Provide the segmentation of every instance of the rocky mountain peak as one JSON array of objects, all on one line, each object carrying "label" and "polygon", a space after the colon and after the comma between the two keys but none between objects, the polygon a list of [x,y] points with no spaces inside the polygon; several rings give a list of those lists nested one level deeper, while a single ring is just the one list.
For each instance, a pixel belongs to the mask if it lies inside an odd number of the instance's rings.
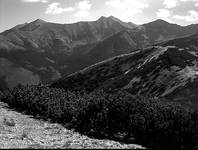
[{"label": "rocky mountain peak", "polygon": [[98,21],[101,22],[109,22],[114,23],[112,22],[116,23],[115,22],[121,25],[122,26],[127,27],[125,28],[131,29],[137,27],[137,25],[131,22],[126,23],[128,22],[124,22],[117,18],[113,16],[111,16],[107,17],[103,16],[99,18]]},{"label": "rocky mountain peak", "polygon": [[158,20],[155,20],[147,24],[144,24],[148,26],[149,25],[154,26],[152,25],[157,25],[164,26],[172,24],[166,21],[161,19],[156,19]]},{"label": "rocky mountain peak", "polygon": [[110,16],[110,17],[101,16],[98,20],[99,21],[114,21],[118,18],[115,19]]},{"label": "rocky mountain peak", "polygon": [[47,22],[41,19],[37,19],[34,21],[30,23],[38,24],[42,24]]},{"label": "rocky mountain peak", "polygon": [[36,29],[46,23],[46,21],[40,19],[36,19],[35,21],[29,23],[21,28],[20,29],[20,30],[25,31],[32,31]]}]

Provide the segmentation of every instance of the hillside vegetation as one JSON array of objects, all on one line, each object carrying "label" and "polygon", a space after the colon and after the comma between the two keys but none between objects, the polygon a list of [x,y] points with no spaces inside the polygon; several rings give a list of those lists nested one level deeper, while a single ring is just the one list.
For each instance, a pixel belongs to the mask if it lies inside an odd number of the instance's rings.
[{"label": "hillside vegetation", "polygon": [[8,105],[0,101],[0,149],[8,149],[12,148],[17,149],[21,148],[32,149],[68,149],[85,148],[83,149],[98,148],[103,148],[110,149],[114,148],[118,149],[142,149],[143,147],[133,144],[121,144],[121,143],[109,140],[101,140],[87,137],[76,132],[75,131],[64,128],[62,125],[48,121],[33,118],[33,116],[20,113],[8,107]]},{"label": "hillside vegetation", "polygon": [[83,91],[79,92],[72,92],[48,87],[40,85],[36,86],[22,86],[20,85],[12,90],[7,92],[2,100],[11,106],[22,110],[26,110],[28,114],[39,115],[43,118],[51,118],[54,122],[59,122],[68,127],[74,128],[82,133],[99,138],[105,138],[112,139],[128,143],[137,143],[149,148],[180,148],[178,149],[196,148],[198,140],[198,112],[189,110],[177,104],[164,102],[163,100],[150,98],[133,96],[127,92],[117,91],[114,93],[107,93],[103,91],[97,91],[87,94]]}]

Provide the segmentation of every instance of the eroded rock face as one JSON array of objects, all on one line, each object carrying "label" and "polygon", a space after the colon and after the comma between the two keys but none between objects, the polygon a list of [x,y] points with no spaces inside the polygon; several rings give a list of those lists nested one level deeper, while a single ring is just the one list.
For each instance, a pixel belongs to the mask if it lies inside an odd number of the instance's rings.
[{"label": "eroded rock face", "polygon": [[[79,90],[84,88],[88,90],[92,90],[101,88],[105,90],[114,89],[119,89],[126,90],[130,93],[136,95],[148,95],[154,97],[163,97],[168,98],[173,101],[179,101],[193,107],[198,107],[196,100],[197,94],[198,84],[198,57],[192,54],[192,50],[181,50],[175,46],[171,46],[163,47],[157,46],[155,47],[149,48],[142,51],[138,51],[134,53],[113,58],[113,59],[105,61],[90,67],[79,72],[61,79],[53,84],[51,85],[54,87]],[[89,89],[90,86],[93,89]]]}]

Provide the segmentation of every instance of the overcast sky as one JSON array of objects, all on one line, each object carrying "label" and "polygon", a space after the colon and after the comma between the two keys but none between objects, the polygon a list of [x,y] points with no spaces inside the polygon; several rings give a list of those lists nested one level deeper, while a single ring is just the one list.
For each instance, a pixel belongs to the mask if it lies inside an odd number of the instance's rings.
[{"label": "overcast sky", "polygon": [[124,21],[131,22],[138,24],[143,24],[160,18],[172,23],[176,23],[182,25],[187,25],[195,23],[198,23],[198,0],[0,0],[0,32],[10,28],[18,24],[21,24],[26,22],[30,22],[39,18],[49,22],[64,23],[71,23],[79,21],[92,21],[97,19],[101,16],[114,16]]}]

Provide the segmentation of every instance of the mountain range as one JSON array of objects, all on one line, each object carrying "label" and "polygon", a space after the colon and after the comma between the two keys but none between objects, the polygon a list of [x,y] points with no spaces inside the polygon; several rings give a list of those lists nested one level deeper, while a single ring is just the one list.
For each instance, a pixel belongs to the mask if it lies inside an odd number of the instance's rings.
[{"label": "mountain range", "polygon": [[[57,24],[48,22],[38,19],[30,23],[18,25],[11,29],[0,33],[0,64],[1,68],[0,73],[0,89],[3,90],[7,88],[11,88],[15,86],[19,83],[26,84],[36,84],[40,82],[47,84],[51,83],[62,77],[64,80],[66,76],[89,66],[114,57],[121,59],[127,57],[132,64],[122,64],[125,66],[124,72],[128,71],[128,66],[139,65],[148,57],[154,53],[160,53],[161,49],[166,49],[165,47],[169,45],[175,45],[180,48],[181,43],[192,50],[193,42],[190,48],[189,45],[188,38],[194,38],[196,44],[196,34],[198,30],[198,24],[186,26],[181,26],[176,24],[172,24],[160,19],[143,25],[136,25],[130,22],[126,23],[112,16],[108,17],[102,17],[95,21],[89,22],[80,22],[72,24]],[[114,75],[114,70],[108,77],[109,79],[124,73],[118,69]],[[143,49],[153,45],[159,45],[160,47],[155,47],[147,51]],[[116,67],[116,65],[120,66],[120,62],[116,62],[112,68]],[[166,50],[165,55],[171,50]],[[191,51],[192,56],[196,57]],[[159,92],[156,96],[160,96]],[[106,87],[111,87],[110,84]],[[177,47],[176,50],[180,52]]]},{"label": "mountain range", "polygon": [[146,97],[163,98],[171,102],[176,102],[188,107],[197,109],[198,107],[197,95],[198,91],[198,55],[195,55],[195,51],[191,48],[185,49],[179,48],[175,46],[168,46],[164,47],[160,46],[154,46],[141,50],[139,50],[129,54],[126,54],[112,58],[91,66],[73,74],[66,76],[55,82],[50,86],[58,88],[63,88],[67,90],[75,91],[79,91],[84,90],[90,92],[97,90],[102,90],[110,92],[118,90],[124,90],[134,95],[138,95]]}]

